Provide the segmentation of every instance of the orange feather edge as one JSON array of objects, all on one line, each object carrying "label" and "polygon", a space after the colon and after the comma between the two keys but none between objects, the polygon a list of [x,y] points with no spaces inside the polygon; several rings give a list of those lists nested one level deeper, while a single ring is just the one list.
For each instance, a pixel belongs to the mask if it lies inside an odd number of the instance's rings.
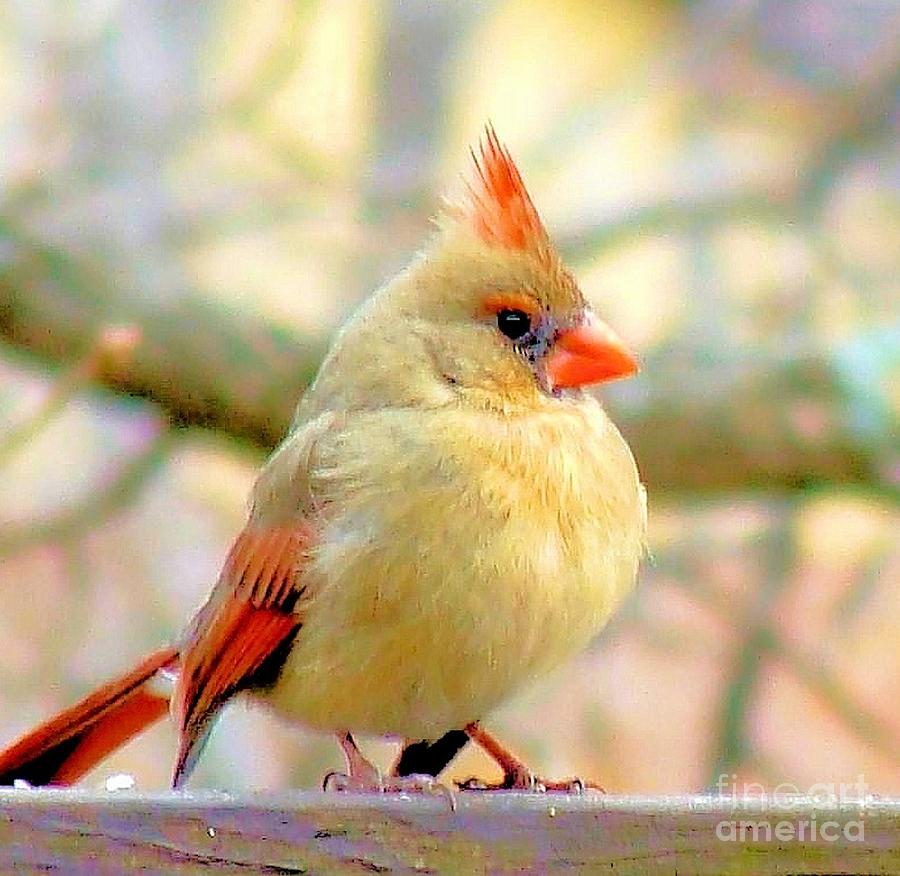
[{"label": "orange feather edge", "polygon": [[515,250],[534,249],[544,251],[547,235],[540,218],[509,151],[501,144],[492,126],[488,125],[477,152],[470,149],[474,167],[473,176],[466,186],[466,202],[451,208],[451,212],[459,220],[471,227],[479,238],[487,244]]},{"label": "orange feather edge", "polygon": [[266,664],[284,643],[293,638],[303,622],[293,607],[303,590],[296,587],[294,577],[310,532],[303,526],[260,528],[250,525],[238,536],[226,562],[222,582],[229,591],[210,613],[201,616],[184,650],[176,692],[174,710],[181,734],[174,781],[177,787],[187,777],[200,752],[211,719],[225,700],[238,691],[253,686]]}]

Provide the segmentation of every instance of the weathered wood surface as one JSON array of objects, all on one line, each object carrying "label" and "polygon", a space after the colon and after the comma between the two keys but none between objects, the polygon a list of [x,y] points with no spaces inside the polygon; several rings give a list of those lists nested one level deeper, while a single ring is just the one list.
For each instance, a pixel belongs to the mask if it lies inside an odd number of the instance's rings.
[{"label": "weathered wood surface", "polygon": [[[900,798],[819,802],[804,798],[742,801],[708,796],[639,798],[608,795],[576,796],[460,793],[455,813],[443,798],[402,795],[379,796],[301,792],[289,795],[228,795],[215,793],[141,794],[45,790],[0,790],[0,873],[118,874],[123,873],[333,874],[346,873],[603,873],[626,874],[900,874]],[[765,839],[767,829],[797,830],[806,821],[805,839]],[[759,835],[726,840],[720,838],[742,823],[754,824]]]}]

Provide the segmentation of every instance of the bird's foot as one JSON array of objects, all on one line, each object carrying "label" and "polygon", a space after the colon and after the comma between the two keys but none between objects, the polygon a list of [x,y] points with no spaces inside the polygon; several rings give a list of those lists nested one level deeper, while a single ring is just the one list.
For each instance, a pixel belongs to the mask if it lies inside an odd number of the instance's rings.
[{"label": "bird's foot", "polygon": [[536,794],[544,794],[551,792],[566,794],[582,794],[586,791],[597,791],[604,793],[603,788],[593,782],[587,782],[582,779],[564,779],[560,781],[552,781],[538,777],[508,749],[483,728],[476,720],[466,725],[465,732],[472,741],[478,743],[490,757],[494,759],[503,771],[503,781],[492,784],[473,777],[462,782],[457,782],[460,791],[526,791]]},{"label": "bird's foot", "polygon": [[451,810],[455,812],[457,804],[455,794],[452,789],[436,780],[433,776],[427,775],[388,776],[384,777],[372,766],[372,773],[364,776],[333,772],[327,774],[322,782],[324,791],[387,794],[395,793],[404,794],[419,794],[437,796],[445,798]]},{"label": "bird's foot", "polygon": [[456,799],[453,791],[440,783],[431,775],[415,774],[402,776],[392,775],[385,778],[377,768],[363,756],[349,732],[336,734],[347,762],[347,773],[331,772],[326,775],[323,781],[323,791],[331,791],[368,793],[413,793],[445,796],[452,811],[456,810]]},{"label": "bird's foot", "polygon": [[563,793],[577,795],[581,795],[588,791],[605,793],[604,789],[598,784],[577,778],[558,780],[549,780],[538,777],[529,770],[523,768],[506,775],[502,781],[497,783],[489,783],[474,777],[456,783],[460,791],[522,791],[530,793]]},{"label": "bird's foot", "polygon": [[471,790],[489,791],[510,790],[538,793],[552,792],[582,795],[587,790],[604,792],[603,788],[597,784],[577,778],[553,781],[539,778],[517,757],[475,721],[466,726],[465,731],[470,738],[478,744],[496,761],[503,771],[504,777],[500,783],[486,783],[474,777],[457,784],[460,790],[466,791]]}]

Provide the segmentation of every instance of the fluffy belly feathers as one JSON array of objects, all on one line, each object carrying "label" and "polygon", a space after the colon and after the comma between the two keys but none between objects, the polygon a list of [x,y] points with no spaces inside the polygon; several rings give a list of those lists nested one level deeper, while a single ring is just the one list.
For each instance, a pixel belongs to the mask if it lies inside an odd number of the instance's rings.
[{"label": "fluffy belly feathers", "polygon": [[[323,458],[321,491],[334,508],[309,573],[315,593],[304,613],[304,623],[277,684],[265,696],[280,713],[307,726],[328,729],[343,727],[365,733],[431,738],[483,717],[519,688],[585,647],[632,585],[643,546],[643,496],[628,447],[595,404],[586,412],[574,408],[568,415],[505,424],[449,421],[431,434],[443,435],[444,452],[421,452],[421,437],[404,433],[402,419],[391,423],[382,440],[367,443],[397,456],[389,483],[368,483],[365,472],[386,467],[359,465],[350,432]],[[462,440],[480,445],[475,466],[462,462],[452,451]]]}]

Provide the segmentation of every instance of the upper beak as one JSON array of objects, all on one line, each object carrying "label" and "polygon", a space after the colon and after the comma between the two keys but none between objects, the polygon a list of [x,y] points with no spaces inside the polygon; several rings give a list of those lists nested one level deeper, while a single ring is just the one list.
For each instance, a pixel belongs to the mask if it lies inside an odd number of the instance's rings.
[{"label": "upper beak", "polygon": [[589,312],[581,324],[561,331],[547,360],[546,371],[551,388],[575,388],[630,376],[638,371],[637,360],[611,328]]}]

